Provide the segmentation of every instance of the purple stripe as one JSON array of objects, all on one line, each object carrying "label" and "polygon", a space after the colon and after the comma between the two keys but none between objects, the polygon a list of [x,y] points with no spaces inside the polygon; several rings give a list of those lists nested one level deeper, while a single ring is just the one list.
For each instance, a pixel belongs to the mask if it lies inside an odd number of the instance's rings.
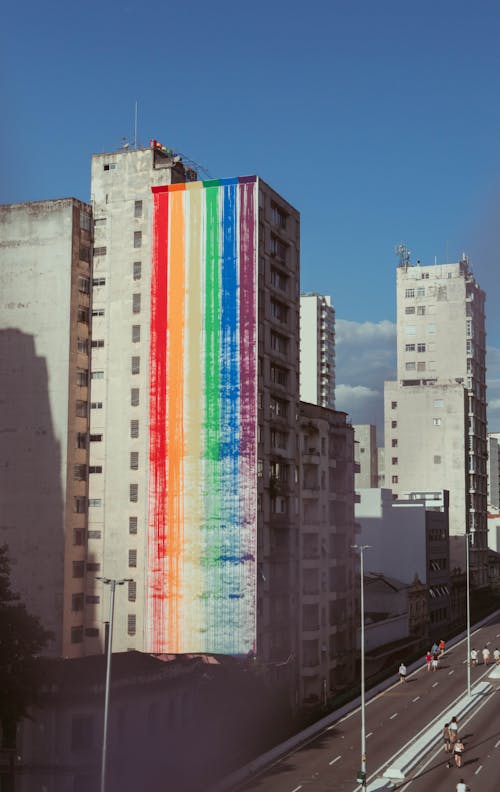
[{"label": "purple stripe", "polygon": [[241,428],[240,447],[242,456],[246,458],[246,464],[255,464],[256,376],[256,363],[255,270],[254,207],[254,183],[244,183],[239,186],[240,198],[240,361],[240,394]]}]

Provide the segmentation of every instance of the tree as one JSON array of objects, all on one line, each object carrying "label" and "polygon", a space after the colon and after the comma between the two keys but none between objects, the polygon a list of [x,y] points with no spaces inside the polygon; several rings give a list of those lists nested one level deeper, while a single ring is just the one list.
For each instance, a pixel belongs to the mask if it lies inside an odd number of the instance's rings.
[{"label": "tree", "polygon": [[4,747],[14,747],[15,741],[16,724],[28,714],[29,707],[36,702],[37,694],[41,680],[41,672],[38,654],[52,636],[50,632],[44,629],[38,618],[29,613],[17,594],[12,592],[10,580],[10,567],[7,544],[0,547],[0,719],[2,730]]}]

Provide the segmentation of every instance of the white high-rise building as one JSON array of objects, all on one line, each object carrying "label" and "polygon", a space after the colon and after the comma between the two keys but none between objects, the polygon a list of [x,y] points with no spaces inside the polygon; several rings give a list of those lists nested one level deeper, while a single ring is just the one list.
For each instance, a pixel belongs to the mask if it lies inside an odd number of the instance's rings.
[{"label": "white high-rise building", "polygon": [[469,530],[473,535],[471,561],[477,585],[485,584],[487,572],[487,473],[485,351],[485,296],[473,276],[465,256],[459,263],[427,266],[412,266],[406,260],[397,268],[397,382],[385,382],[385,482],[396,493],[448,489],[450,493],[450,535],[460,535]]},{"label": "white high-rise building", "polygon": [[324,296],[314,293],[305,293],[300,296],[300,397],[302,401],[333,409],[335,408],[335,312],[329,296]]},{"label": "white high-rise building", "polygon": [[500,509],[500,433],[488,433],[488,505],[497,511]]}]

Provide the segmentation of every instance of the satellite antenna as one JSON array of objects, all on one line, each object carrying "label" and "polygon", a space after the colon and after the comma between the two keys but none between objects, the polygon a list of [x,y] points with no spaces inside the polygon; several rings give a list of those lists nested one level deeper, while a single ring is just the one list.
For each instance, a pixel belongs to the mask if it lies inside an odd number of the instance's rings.
[{"label": "satellite antenna", "polygon": [[406,267],[410,265],[410,254],[411,252],[404,243],[399,243],[401,244],[395,246],[395,252],[398,257],[399,261],[398,267]]}]

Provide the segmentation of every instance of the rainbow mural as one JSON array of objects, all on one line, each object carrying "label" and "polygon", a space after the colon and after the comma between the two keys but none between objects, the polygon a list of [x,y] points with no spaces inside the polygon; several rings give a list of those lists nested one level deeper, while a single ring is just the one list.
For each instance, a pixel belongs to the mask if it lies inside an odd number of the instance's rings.
[{"label": "rainbow mural", "polygon": [[243,655],[255,650],[256,622],[256,550],[257,510],[256,439],[257,427],[257,372],[256,327],[257,295],[256,210],[257,183],[255,177],[241,178],[153,187],[154,210],[151,291],[148,561],[147,636],[150,651],[165,653],[206,652]]}]

